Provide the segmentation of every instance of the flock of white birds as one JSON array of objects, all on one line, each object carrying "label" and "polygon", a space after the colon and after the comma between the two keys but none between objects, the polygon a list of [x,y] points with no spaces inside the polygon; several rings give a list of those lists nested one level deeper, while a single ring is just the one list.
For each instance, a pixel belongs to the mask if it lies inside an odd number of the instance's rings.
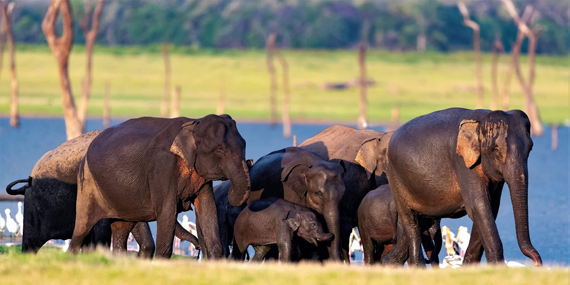
[{"label": "flock of white birds", "polygon": [[10,209],[5,209],[4,211],[6,216],[5,220],[0,213],[0,233],[8,232],[12,236],[22,236],[23,234],[24,223],[23,220],[23,214],[22,210],[23,204],[22,202],[18,202],[18,211],[15,216],[15,220],[12,218]]}]

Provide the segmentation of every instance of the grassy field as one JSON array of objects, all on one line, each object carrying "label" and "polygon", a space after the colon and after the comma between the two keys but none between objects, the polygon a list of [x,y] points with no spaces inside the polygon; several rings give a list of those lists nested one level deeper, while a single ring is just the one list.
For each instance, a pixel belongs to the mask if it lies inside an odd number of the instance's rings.
[{"label": "grassy field", "polygon": [[243,264],[227,262],[200,262],[182,259],[165,261],[143,261],[125,257],[114,258],[104,253],[72,255],[54,249],[48,250],[43,249],[38,255],[26,255],[15,252],[0,254],[0,279],[2,284],[184,284],[303,284],[460,284],[464,285],[477,284],[546,284],[553,285],[562,284],[567,285],[570,281],[570,272],[568,268],[525,268],[485,267],[438,270],[423,270],[404,268],[392,268],[356,266],[308,264],[289,265],[279,264]]},{"label": "grassy field", "polygon": [[[368,54],[368,75],[377,83],[368,90],[370,122],[385,122],[389,120],[392,107],[398,103],[401,107],[401,117],[404,121],[435,110],[456,106],[474,108],[476,104],[474,70],[471,53],[393,53],[371,50]],[[171,56],[172,68],[172,86],[182,86],[181,115],[197,117],[214,112],[221,90],[225,90],[227,99],[226,112],[238,119],[267,121],[269,117],[269,85],[264,50],[196,50],[184,47],[173,47]],[[89,116],[101,117],[105,81],[111,83],[112,115],[122,117],[149,115],[159,115],[160,100],[164,86],[164,65],[159,46],[143,47],[95,47],[93,97],[89,106]],[[356,51],[308,51],[283,51],[289,62],[292,94],[291,105],[292,118],[296,121],[332,121],[355,122],[358,112],[358,88],[339,91],[326,91],[322,86],[327,82],[344,82],[354,80],[358,74]],[[47,46],[33,46],[19,45],[17,55],[17,64],[20,87],[21,114],[33,116],[52,115],[62,116],[58,76],[55,61]],[[547,123],[562,122],[569,117],[569,57],[556,57],[538,56],[537,63],[535,94],[543,120]],[[75,46],[70,62],[70,74],[75,97],[79,96],[81,83],[85,70],[85,54],[82,46]],[[0,113],[6,116],[9,106],[9,75],[6,56],[0,82]],[[484,54],[485,105],[488,109],[491,98],[490,54]],[[513,76],[511,82],[511,108],[523,108],[523,99],[517,79]],[[499,82],[502,90],[503,75],[511,58],[502,56]],[[278,98],[282,100],[282,88],[280,84]],[[281,84],[280,68],[277,64],[279,83]]]}]

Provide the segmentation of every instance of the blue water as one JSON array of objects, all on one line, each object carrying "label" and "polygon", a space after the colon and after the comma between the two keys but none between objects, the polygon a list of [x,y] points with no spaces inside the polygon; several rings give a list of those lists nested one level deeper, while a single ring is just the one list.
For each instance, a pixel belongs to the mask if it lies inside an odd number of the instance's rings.
[{"label": "blue water", "polygon": [[[534,245],[541,254],[545,263],[549,264],[570,265],[570,231],[569,146],[569,127],[559,127],[559,148],[555,151],[551,151],[551,131],[548,127],[543,136],[534,138],[534,147],[529,159],[529,214],[531,237]],[[66,140],[64,120],[59,118],[38,119],[34,118],[22,118],[20,128],[16,129],[10,128],[8,118],[0,118],[0,186],[3,187],[14,180],[28,177],[36,161],[46,152],[56,147]],[[272,151],[292,145],[292,139],[283,139],[281,127],[271,128],[267,123],[238,123],[238,129],[247,142],[247,157],[255,160]],[[506,259],[520,261],[526,263],[530,261],[519,250],[516,238],[512,207],[508,190],[504,189],[497,224],[503,244]],[[293,131],[299,143],[317,133],[330,125],[293,125]],[[444,219],[441,226],[448,225],[454,233],[461,224],[470,228],[472,224],[468,217],[458,219]],[[89,120],[86,127],[89,131],[103,128],[101,120]],[[14,214],[17,210],[16,203],[0,202],[0,214],[8,206]],[[188,215],[191,221],[195,221],[194,212],[184,213]],[[111,124],[118,124],[123,120],[113,120]],[[372,128],[382,131],[382,126]],[[156,225],[150,225],[154,232]],[[445,250],[441,252],[442,259]]]}]

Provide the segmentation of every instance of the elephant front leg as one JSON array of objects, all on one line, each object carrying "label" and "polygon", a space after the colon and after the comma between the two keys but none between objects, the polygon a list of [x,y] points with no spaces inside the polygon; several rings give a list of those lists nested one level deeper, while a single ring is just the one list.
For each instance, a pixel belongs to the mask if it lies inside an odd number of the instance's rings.
[{"label": "elephant front leg", "polygon": [[219,231],[217,213],[213,192],[212,182],[210,182],[203,186],[198,195],[194,203],[198,227],[198,236],[204,257],[210,259],[210,258],[214,259],[221,258],[223,254]]},{"label": "elephant front leg", "polygon": [[165,208],[162,208],[158,214],[157,221],[157,229],[156,250],[156,254],[157,258],[170,258],[172,254],[173,250],[173,242],[175,230],[176,218],[176,214],[175,207],[169,207]]},{"label": "elephant front leg", "polygon": [[[482,254],[480,242],[482,236],[482,245],[486,252],[487,259],[489,263],[501,263],[504,261],[503,248],[495,222],[496,214],[487,193],[487,188],[482,185],[475,192],[463,191],[464,187],[473,186],[465,182],[460,181],[460,185],[462,192],[467,213],[474,223],[474,228],[472,240],[473,244],[470,252],[469,263],[478,256]],[[496,207],[498,213],[498,203]]]},{"label": "elephant front leg", "polygon": [[139,245],[139,252],[137,257],[141,258],[145,258],[152,259],[155,252],[155,247],[154,240],[151,233],[148,223],[144,222],[138,222],[131,231],[136,241]]},{"label": "elephant front leg", "polygon": [[259,245],[253,247],[255,252],[255,253],[251,261],[258,262],[262,262],[267,254],[269,253],[272,248],[272,246],[268,245]]},{"label": "elephant front leg", "polygon": [[[480,234],[478,229],[477,222],[474,221],[468,247],[465,253],[463,264],[472,264],[481,262],[482,257],[484,252],[484,249]],[[502,194],[503,183],[500,183],[495,186],[495,189],[491,191],[491,205],[493,212],[493,216],[496,221],[500,205],[501,194]]]}]

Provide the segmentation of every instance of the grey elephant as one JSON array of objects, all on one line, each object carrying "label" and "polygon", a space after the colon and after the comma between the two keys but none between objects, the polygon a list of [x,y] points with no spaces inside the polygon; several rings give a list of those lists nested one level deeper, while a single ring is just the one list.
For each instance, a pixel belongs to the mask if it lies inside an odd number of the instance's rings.
[{"label": "grey elephant", "polygon": [[416,218],[421,215],[437,218],[451,217],[456,218],[468,214],[474,223],[471,238],[464,261],[468,263],[480,261],[484,249],[488,263],[504,263],[503,249],[495,221],[499,208],[501,194],[505,181],[509,187],[513,206],[518,244],[523,253],[534,261],[537,266],[542,264],[541,256],[531,243],[529,232],[528,215],[528,171],[527,162],[533,143],[530,134],[530,122],[525,113],[519,110],[509,111],[472,110],[459,108],[452,108],[431,113],[411,120],[395,131],[390,141],[387,155],[388,161],[388,177],[398,213],[409,242],[410,264],[420,266],[425,265],[421,249],[420,229]]},{"label": "grey elephant", "polygon": [[[73,233],[76,211],[77,183],[77,176],[80,162],[86,152],[89,145],[101,131],[92,131],[63,143],[56,148],[45,153],[35,165],[28,179],[17,180],[9,184],[6,189],[7,193],[13,195],[24,195],[24,229],[22,243],[22,252],[36,252],[48,241],[52,239],[70,239]],[[138,223],[132,230],[132,232],[140,247],[139,256],[149,258],[153,256],[155,247],[151,233],[147,223]],[[109,247],[111,240],[111,220],[103,219],[95,225],[84,245],[91,246],[100,245],[104,247]],[[114,252],[121,252],[126,251],[127,239],[131,229],[120,229],[124,224],[119,222],[114,224],[113,246]],[[177,236],[183,240],[187,240],[199,247],[198,239],[178,225],[177,230]],[[17,183],[26,183],[26,185],[17,189],[12,189]]]},{"label": "grey elephant", "polygon": [[322,227],[315,214],[309,209],[287,201],[277,198],[268,198],[255,201],[248,205],[239,215],[236,221],[235,228],[235,238],[236,244],[234,250],[238,250],[242,254],[246,252],[248,246],[252,245],[256,253],[251,261],[262,261],[267,253],[276,245],[278,249],[279,260],[283,262],[287,262],[291,261],[293,246],[293,241],[297,236],[316,246],[320,242],[329,241],[334,238],[333,234],[323,232]]},{"label": "grey elephant", "polygon": [[234,120],[228,115],[209,115],[201,119],[179,118],[169,119],[145,117],[129,120],[105,130],[94,139],[80,165],[78,177],[77,211],[75,227],[69,249],[73,253],[77,253],[85,237],[96,222],[105,218],[130,222],[132,226],[137,222],[157,221],[156,256],[166,258],[171,256],[176,223],[177,212],[191,210],[191,204],[195,204],[200,245],[206,258],[218,258],[222,255],[212,181],[229,179],[232,183],[228,198],[231,205],[241,205],[248,197],[250,188],[249,173],[245,158],[245,141],[240,135]]},{"label": "grey elephant", "polygon": [[357,130],[343,125],[334,125],[322,131],[316,135],[304,141],[299,147],[314,153],[322,159],[336,163],[343,162],[346,170],[343,176],[345,191],[340,201],[339,207],[340,241],[345,261],[349,263],[348,254],[349,238],[353,227],[358,227],[358,207],[366,194],[377,187],[388,183],[385,172],[386,154],[391,133],[385,133],[372,130]]},{"label": "grey elephant", "polygon": [[[364,254],[364,264],[372,264],[381,262],[383,258],[391,252],[395,244],[400,243],[404,243],[405,250],[397,255],[392,262],[396,264],[403,264],[408,258],[407,246],[408,240],[403,232],[403,228],[398,219],[398,215],[395,204],[389,185],[385,184],[369,192],[362,201],[358,209],[358,227]],[[432,264],[439,265],[439,260],[438,256],[442,246],[442,237],[440,227],[440,220],[427,217],[419,216],[418,221],[422,235],[422,245],[427,256],[427,262]]]}]

